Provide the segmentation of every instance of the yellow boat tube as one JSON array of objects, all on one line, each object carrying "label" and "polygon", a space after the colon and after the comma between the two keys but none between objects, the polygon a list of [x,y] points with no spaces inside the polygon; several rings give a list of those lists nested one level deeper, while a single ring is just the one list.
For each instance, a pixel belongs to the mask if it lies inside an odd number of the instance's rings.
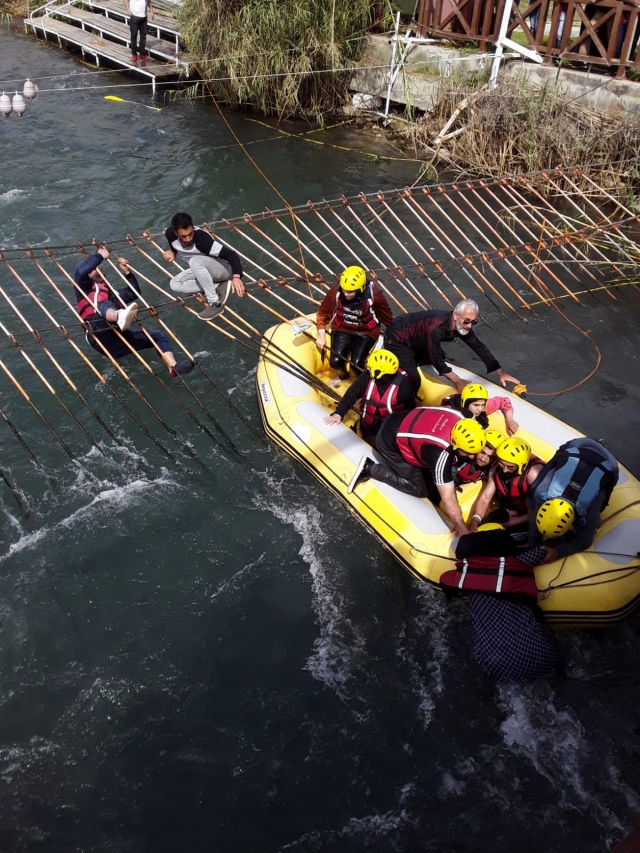
[{"label": "yellow boat tube", "polygon": [[[297,323],[283,323],[270,328],[263,337],[257,373],[257,391],[264,427],[269,436],[347,503],[350,508],[392,554],[413,576],[438,586],[442,573],[453,568],[455,543],[447,516],[429,501],[404,494],[383,483],[370,480],[359,486],[352,494],[347,494],[347,488],[362,454],[377,455],[351,428],[358,416],[351,411],[340,425],[325,425],[322,420],[335,409],[336,402],[311,377],[316,376],[325,383],[333,375],[315,347],[315,326],[303,331]],[[602,523],[590,550],[535,569],[539,603],[548,621],[556,626],[587,627],[613,625],[628,615],[640,602],[640,482],[620,465],[620,479],[602,516]],[[547,461],[562,443],[583,435],[552,416],[484,378],[456,366],[456,372],[470,382],[482,382],[491,395],[511,396],[519,429],[517,435],[530,443],[534,454]],[[427,367],[418,398],[419,406],[439,405],[453,388]],[[458,501],[467,520],[482,484],[466,484]],[[490,416],[491,427],[505,430],[503,416],[497,412]],[[349,385],[345,382],[336,390],[343,394]]]}]

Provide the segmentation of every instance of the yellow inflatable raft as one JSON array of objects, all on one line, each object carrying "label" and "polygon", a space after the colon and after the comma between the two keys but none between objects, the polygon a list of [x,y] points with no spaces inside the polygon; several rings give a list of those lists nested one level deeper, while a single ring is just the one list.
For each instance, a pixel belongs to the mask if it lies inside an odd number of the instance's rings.
[{"label": "yellow inflatable raft", "polygon": [[[302,323],[275,325],[264,334],[257,374],[257,391],[266,433],[345,501],[394,556],[413,576],[437,585],[442,573],[453,568],[455,542],[446,516],[429,501],[403,494],[385,484],[367,481],[349,495],[346,490],[359,460],[364,453],[376,454],[350,427],[358,420],[356,414],[350,411],[342,424],[327,427],[322,419],[335,410],[335,403],[312,378],[311,374],[326,382],[332,375],[315,347],[315,326],[301,330]],[[621,466],[619,481],[603,514],[602,524],[589,551],[535,569],[540,604],[549,622],[557,626],[586,627],[612,625],[627,616],[640,602],[640,482]],[[490,395],[511,395],[519,428],[518,434],[530,443],[535,454],[547,461],[559,445],[581,435],[566,424],[482,377],[456,367],[463,378],[486,385]],[[426,367],[419,400],[421,405],[438,405],[453,389]],[[459,499],[464,515],[467,519],[481,485],[467,483]],[[504,430],[504,420],[500,412],[490,415],[491,427]],[[345,382],[337,390],[341,394],[348,388]]]}]

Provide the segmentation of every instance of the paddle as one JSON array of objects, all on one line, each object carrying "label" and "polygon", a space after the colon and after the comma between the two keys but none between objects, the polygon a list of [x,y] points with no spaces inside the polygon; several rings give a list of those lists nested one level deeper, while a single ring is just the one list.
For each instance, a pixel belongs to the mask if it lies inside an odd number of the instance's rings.
[{"label": "paddle", "polygon": [[107,100],[133,104],[139,106],[150,109],[156,112],[160,112],[162,108],[157,108],[135,102],[128,100],[126,100],[114,95],[108,95],[103,97]]}]

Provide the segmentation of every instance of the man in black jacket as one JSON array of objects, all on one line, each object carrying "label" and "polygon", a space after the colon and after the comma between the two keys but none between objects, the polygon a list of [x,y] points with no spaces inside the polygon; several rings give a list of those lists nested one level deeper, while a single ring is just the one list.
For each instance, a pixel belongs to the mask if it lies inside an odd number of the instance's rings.
[{"label": "man in black jacket", "polygon": [[170,248],[164,252],[164,259],[169,262],[175,261],[177,255],[188,258],[189,268],[171,279],[170,284],[171,289],[183,295],[190,295],[203,292],[209,304],[199,315],[206,320],[214,319],[222,311],[228,295],[229,287],[239,296],[244,295],[244,285],[242,279],[242,265],[239,257],[235,251],[217,242],[207,231],[194,225],[191,216],[186,213],[177,213],[172,217],[171,226],[165,231]]},{"label": "man in black jacket", "polygon": [[416,391],[420,388],[421,376],[417,365],[424,364],[433,365],[438,373],[450,381],[460,392],[468,381],[457,375],[446,362],[441,343],[459,338],[467,344],[485,364],[488,373],[496,371],[501,384],[505,386],[508,381],[518,385],[518,380],[504,371],[487,346],[480,341],[472,329],[477,323],[479,308],[475,301],[467,299],[457,304],[453,311],[433,310],[403,314],[395,318],[387,328],[384,341],[384,347],[398,356],[401,368],[408,373]]}]

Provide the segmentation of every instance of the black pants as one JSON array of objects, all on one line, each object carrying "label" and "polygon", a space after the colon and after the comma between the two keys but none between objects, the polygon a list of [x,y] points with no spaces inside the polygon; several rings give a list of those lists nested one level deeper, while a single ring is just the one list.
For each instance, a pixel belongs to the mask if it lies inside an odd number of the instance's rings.
[{"label": "black pants", "polygon": [[398,357],[400,368],[408,374],[415,392],[419,391],[422,380],[422,375],[418,368],[418,363],[428,363],[429,360],[417,362],[416,354],[412,348],[391,338],[385,337],[384,343],[384,347]]},{"label": "black pants", "polygon": [[331,342],[330,367],[346,378],[347,372],[346,362],[350,361],[351,365],[360,371],[364,369],[366,358],[375,343],[375,339],[368,336],[337,331],[332,333]]},{"label": "black pants", "polygon": [[[121,338],[125,339],[135,351],[139,351],[154,348],[153,344],[142,331],[133,331],[129,330],[116,334],[111,324],[107,323],[105,319],[91,320],[91,326],[95,334],[86,333],[86,339],[92,348],[104,355],[103,351],[96,341],[96,337],[113,358],[119,359],[131,354],[130,350]],[[147,330],[161,351],[166,352],[171,352],[171,344],[168,337],[164,332],[153,330]],[[136,292],[128,286],[117,291],[125,305],[129,305],[138,298]],[[101,309],[106,305],[116,309],[115,303],[108,301],[99,304]]]},{"label": "black pants", "polygon": [[[141,17],[130,16],[131,51],[133,57],[139,53],[142,56],[146,55],[146,43],[147,17]],[[139,32],[139,50],[137,46],[137,40]]]},{"label": "black pants", "polygon": [[405,460],[397,447],[396,436],[399,424],[407,412],[400,412],[388,416],[384,421],[376,438],[375,447],[384,459],[384,464],[373,464],[370,473],[372,479],[389,484],[403,493],[422,498],[427,497],[435,504],[439,504],[440,498],[438,490],[433,481],[430,470],[412,465]]}]

